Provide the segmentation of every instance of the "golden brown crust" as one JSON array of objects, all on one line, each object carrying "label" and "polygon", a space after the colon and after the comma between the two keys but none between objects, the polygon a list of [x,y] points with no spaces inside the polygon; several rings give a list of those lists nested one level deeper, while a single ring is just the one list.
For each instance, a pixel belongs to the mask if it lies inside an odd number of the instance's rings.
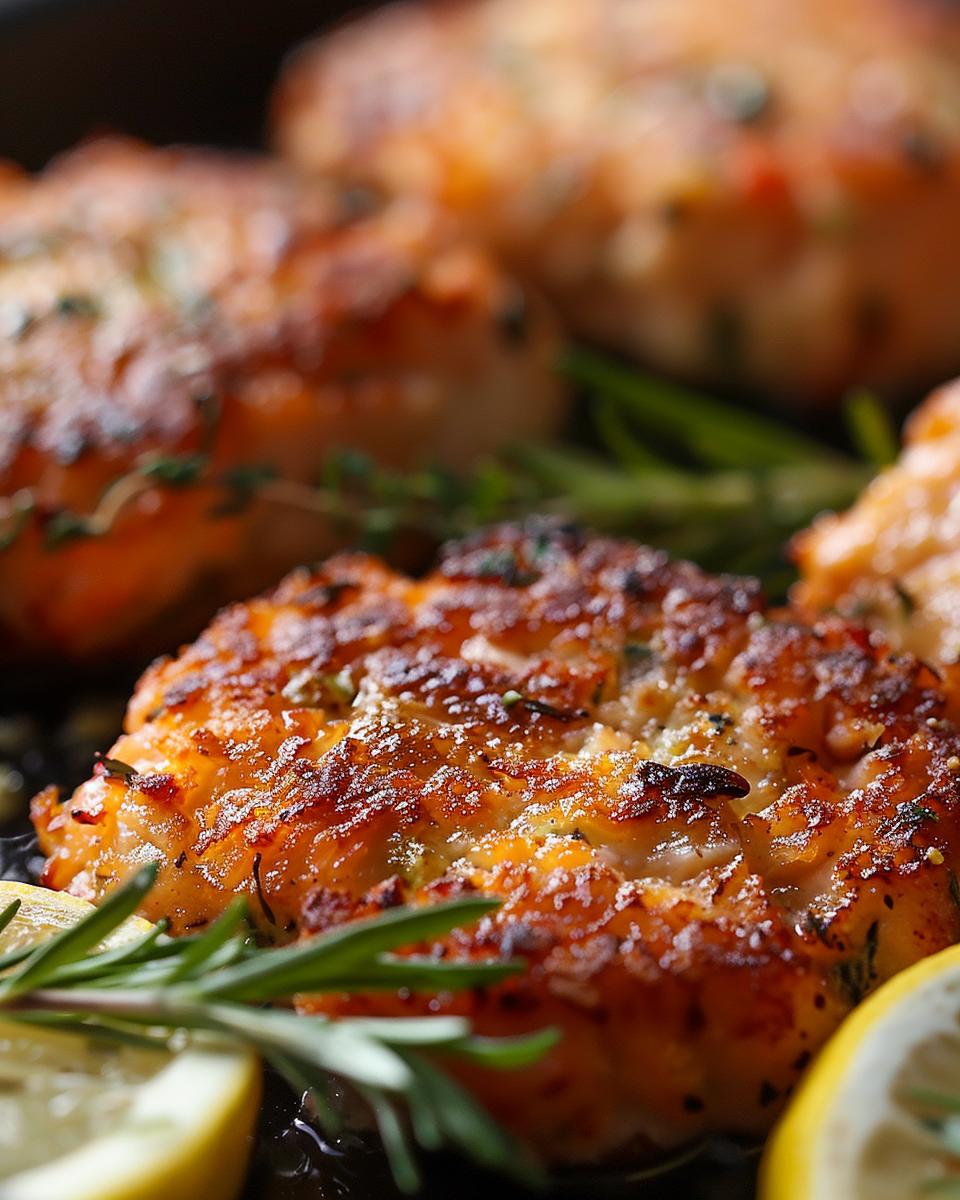
[{"label": "golden brown crust", "polygon": [[933,382],[958,368],[959,252],[952,233],[960,190],[960,76],[960,19],[955,6],[928,0],[733,0],[722,5],[702,0],[469,0],[391,5],[314,44],[293,60],[276,95],[274,114],[278,145],[300,165],[405,193],[436,196],[549,291],[578,329],[674,371],[714,379],[741,379],[804,402],[838,397],[852,383],[870,383],[885,388]]},{"label": "golden brown crust", "polygon": [[[447,940],[441,952],[483,956],[523,953],[531,970],[502,988],[431,1004],[469,1013],[486,1032],[514,1032],[554,1022],[565,1036],[548,1061],[503,1085],[477,1076],[470,1080],[493,1110],[554,1161],[582,1160],[681,1140],[707,1130],[761,1133],[810,1056],[853,1003],[879,980],[956,939],[960,740],[937,675],[909,656],[892,656],[863,629],[834,618],[809,623],[800,612],[768,612],[750,580],[710,577],[651,550],[533,522],[494,530],[448,548],[437,570],[423,581],[406,580],[370,558],[346,555],[289,577],[273,594],[223,612],[197,643],[146,672],[130,706],[127,734],[109,752],[137,772],[128,780],[99,771],[63,805],[47,793],[34,804],[49,884],[95,899],[147,857],[165,863],[148,915],[168,915],[179,930],[210,920],[236,892],[246,894],[267,936],[290,938],[393,904],[479,891],[505,900],[497,915]],[[428,1001],[400,996],[340,1000],[351,1011],[414,1011]]]},{"label": "golden brown crust", "polygon": [[954,382],[938,390],[912,415],[906,426],[903,451],[896,462],[877,476],[847,513],[825,514],[794,540],[794,552],[802,577],[794,592],[800,602],[819,609],[833,608],[878,628],[889,642],[930,660],[957,680],[960,657],[960,383]]},{"label": "golden brown crust", "polygon": [[[0,635],[22,651],[87,656],[130,643],[153,625],[152,637],[200,591],[204,620],[221,600],[263,585],[293,565],[341,545],[329,520],[264,501],[230,508],[232,492],[214,481],[243,469],[266,467],[294,482],[312,482],[331,453],[350,445],[391,466],[438,461],[462,465],[506,439],[536,435],[555,426],[563,407],[551,369],[554,341],[550,324],[532,301],[526,308],[525,341],[506,328],[525,295],[423,203],[379,204],[374,197],[304,182],[283,166],[261,160],[185,150],[152,150],[125,142],[103,142],[73,153],[36,181],[18,180],[0,189],[0,490],[7,513],[0,534],[17,528],[16,508],[32,505],[11,548],[1,551]],[[122,502],[105,538],[70,537],[72,518],[105,513],[105,491]],[[189,488],[160,474],[174,459],[188,470],[196,455],[209,460]]]}]

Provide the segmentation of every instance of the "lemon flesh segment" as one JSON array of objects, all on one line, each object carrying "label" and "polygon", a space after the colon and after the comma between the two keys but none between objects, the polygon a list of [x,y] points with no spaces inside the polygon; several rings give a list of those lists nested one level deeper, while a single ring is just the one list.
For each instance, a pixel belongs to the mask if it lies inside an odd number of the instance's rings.
[{"label": "lemon flesh segment", "polygon": [[[960,947],[953,947],[919,963],[884,985],[849,1017],[816,1062],[771,1138],[761,1170],[760,1200],[916,1200],[938,1194],[960,1195],[960,1159],[949,1154],[927,1120],[921,1092],[935,1092],[960,1097]],[[943,1192],[944,1184],[955,1179],[957,1191]]]},{"label": "lemon flesh segment", "polygon": [[[0,1022],[0,1200],[211,1200],[232,1200],[242,1187],[259,1101],[259,1066],[254,1056],[243,1051],[193,1046],[177,1054],[100,1041],[73,1033],[31,1027],[8,1020]],[[0,937],[0,953],[22,946],[76,922],[91,906],[75,898],[24,885],[0,882],[0,910],[18,897],[23,907]],[[144,934],[151,926],[138,918],[131,918],[104,943],[109,947]]]}]

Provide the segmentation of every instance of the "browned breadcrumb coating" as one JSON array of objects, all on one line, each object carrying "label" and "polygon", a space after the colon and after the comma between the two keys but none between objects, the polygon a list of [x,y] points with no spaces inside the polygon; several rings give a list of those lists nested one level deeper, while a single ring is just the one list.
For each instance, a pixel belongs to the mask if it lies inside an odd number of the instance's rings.
[{"label": "browned breadcrumb coating", "polygon": [[934,393],[911,417],[907,425],[904,449],[898,461],[878,476],[848,513],[824,515],[793,543],[802,578],[796,589],[798,600],[820,608],[833,607],[881,629],[888,640],[946,668],[960,663],[960,383],[955,382]]},{"label": "browned breadcrumb coating", "polygon": [[960,367],[960,243],[955,235],[960,176],[960,8],[932,0],[474,0],[458,3],[395,4],[305,48],[285,72],[274,103],[276,138],[284,153],[309,168],[440,200],[551,292],[578,331],[636,354],[653,364],[710,380],[741,380],[802,401],[837,397],[853,382],[895,387],[937,381]]},{"label": "browned breadcrumb coating", "polygon": [[564,1038],[547,1060],[504,1081],[477,1074],[468,1080],[496,1115],[555,1163],[650,1152],[711,1130],[761,1134],[815,1050],[865,992],[906,965],[957,940],[960,929],[955,877],[960,849],[960,738],[937,674],[908,655],[893,655],[862,628],[834,617],[812,622],[793,610],[767,611],[755,581],[708,575],[653,550],[532,522],[495,529],[448,548],[434,574],[412,581],[368,557],[349,554],[289,576],[275,592],[223,612],[196,643],[148,670],[132,699],[125,732],[108,753],[125,767],[102,767],[64,804],[50,790],[35,801],[34,818],[47,859],[43,882],[95,900],[148,859],[164,864],[145,914],[170,917],[175,931],[201,927],[241,893],[269,938],[289,940],[398,903],[426,904],[466,893],[503,898],[500,912],[438,944],[437,953],[482,957],[523,954],[529,972],[495,989],[454,997],[350,996],[327,1001],[331,1011],[368,1013],[463,1012],[490,1035],[557,1026]]},{"label": "browned breadcrumb coating", "polygon": [[[557,426],[564,406],[552,367],[556,346],[551,323],[511,280],[421,201],[382,204],[330,186],[300,180],[286,167],[262,160],[112,141],[79,149],[35,180],[13,178],[0,192],[0,536],[18,528],[17,508],[32,500],[22,528],[0,555],[0,640],[7,651],[85,658],[168,638],[187,609],[200,627],[220,602],[265,585],[299,562],[329,553],[355,532],[273,496],[242,505],[216,480],[242,469],[267,467],[286,480],[311,484],[333,452],[350,446],[394,467],[437,462],[460,466],[510,440],[543,435]],[[70,536],[69,522],[107,507],[117,510],[101,537]],[[203,453],[211,460],[191,487],[169,482],[170,469]]]}]

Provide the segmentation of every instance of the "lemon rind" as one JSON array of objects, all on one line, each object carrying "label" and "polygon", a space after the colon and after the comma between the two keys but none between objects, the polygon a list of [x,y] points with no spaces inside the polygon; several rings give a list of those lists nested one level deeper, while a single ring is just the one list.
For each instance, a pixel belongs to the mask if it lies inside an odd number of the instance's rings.
[{"label": "lemon rind", "polygon": [[827,1195],[817,1184],[824,1142],[823,1132],[837,1116],[838,1108],[844,1101],[841,1084],[862,1054],[876,1052],[878,1039],[882,1038],[891,1019],[929,988],[960,977],[960,945],[946,949],[906,969],[884,985],[849,1015],[826,1047],[820,1052],[809,1074],[772,1135],[761,1166],[758,1194],[760,1200],[827,1200]]}]

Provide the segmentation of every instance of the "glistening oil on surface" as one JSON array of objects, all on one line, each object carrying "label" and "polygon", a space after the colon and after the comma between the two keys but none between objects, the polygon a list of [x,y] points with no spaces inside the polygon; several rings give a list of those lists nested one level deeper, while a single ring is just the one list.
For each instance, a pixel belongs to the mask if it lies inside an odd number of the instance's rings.
[{"label": "glistening oil on surface", "polygon": [[[243,1200],[392,1200],[399,1196],[391,1182],[385,1160],[374,1144],[353,1132],[331,1145],[310,1123],[298,1101],[278,1079],[268,1078],[251,1176]],[[555,1179],[547,1195],[561,1200],[754,1200],[757,1154],[720,1140],[710,1143],[686,1165],[655,1178],[633,1179],[626,1171],[572,1173]],[[488,1200],[493,1193],[501,1200],[522,1200],[531,1193],[521,1192],[461,1160],[437,1156],[426,1163],[424,1200]]]}]

